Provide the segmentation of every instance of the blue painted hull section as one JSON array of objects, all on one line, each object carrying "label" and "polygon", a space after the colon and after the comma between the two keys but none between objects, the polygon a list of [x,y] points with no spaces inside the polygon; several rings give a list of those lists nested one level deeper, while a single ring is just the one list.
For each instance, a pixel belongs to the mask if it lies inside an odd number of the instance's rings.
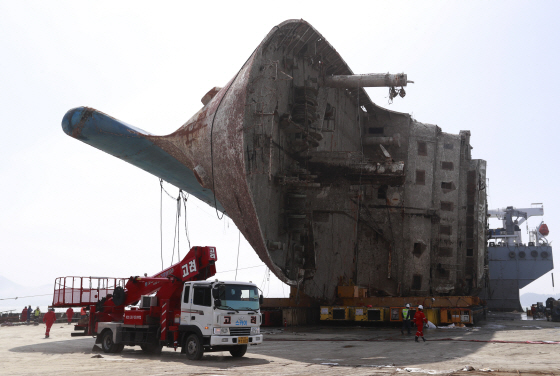
[{"label": "blue painted hull section", "polygon": [[62,120],[62,128],[66,134],[142,169],[158,177],[200,199],[213,207],[215,202],[219,211],[224,211],[223,206],[215,199],[212,191],[201,186],[195,177],[193,171],[151,141],[146,137],[154,137],[148,133],[117,120],[101,112],[85,107],[78,107],[68,111]]}]

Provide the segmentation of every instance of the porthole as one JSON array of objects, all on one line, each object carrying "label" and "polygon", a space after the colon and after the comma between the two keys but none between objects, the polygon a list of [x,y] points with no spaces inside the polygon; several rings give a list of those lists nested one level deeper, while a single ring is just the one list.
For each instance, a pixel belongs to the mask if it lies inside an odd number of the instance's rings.
[{"label": "porthole", "polygon": [[515,258],[515,252],[511,251],[509,253],[509,257],[511,258]]},{"label": "porthole", "polygon": [[524,251],[520,251],[519,253],[519,257],[521,258],[525,258],[526,255]]},{"label": "porthole", "polygon": [[538,255],[538,251],[534,250],[531,251],[531,256],[533,257],[537,257]]},{"label": "porthole", "polygon": [[544,251],[542,252],[541,253],[541,257],[543,258],[547,258],[548,256],[548,252]]}]

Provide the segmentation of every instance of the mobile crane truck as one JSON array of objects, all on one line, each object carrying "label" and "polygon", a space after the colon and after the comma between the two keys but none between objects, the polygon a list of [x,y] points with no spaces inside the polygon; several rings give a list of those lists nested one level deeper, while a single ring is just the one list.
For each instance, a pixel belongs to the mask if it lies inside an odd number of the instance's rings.
[{"label": "mobile crane truck", "polygon": [[212,281],[206,280],[215,275],[217,256],[215,247],[193,247],[180,262],[150,277],[135,276],[127,278],[83,277],[61,277],[56,279],[52,307],[88,307],[89,317],[80,321],[71,335],[90,335],[96,337],[96,341],[105,353],[119,353],[126,346],[140,346],[143,351],[152,354],[160,354],[163,346],[174,348],[181,347],[181,352],[186,354],[188,359],[199,360],[204,352],[229,351],[233,357],[243,357],[249,345],[262,344],[263,337],[260,333],[261,316],[260,308],[263,298],[255,284],[242,282]]}]

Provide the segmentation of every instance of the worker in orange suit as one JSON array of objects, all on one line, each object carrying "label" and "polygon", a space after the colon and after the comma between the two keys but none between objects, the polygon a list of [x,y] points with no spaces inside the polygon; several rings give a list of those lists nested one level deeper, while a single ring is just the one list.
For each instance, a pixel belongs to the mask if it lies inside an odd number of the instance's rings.
[{"label": "worker in orange suit", "polygon": [[26,305],[22,311],[20,320],[21,322],[25,322],[27,319],[27,307]]},{"label": "worker in orange suit", "polygon": [[45,338],[49,338],[49,336],[50,330],[52,326],[56,319],[54,308],[53,308],[47,312],[43,317],[43,321],[46,325],[46,329]]},{"label": "worker in orange suit", "polygon": [[428,321],[423,312],[423,306],[419,305],[413,319],[417,327],[417,333],[416,331],[415,341],[418,342],[418,338],[421,337],[425,343],[425,341],[426,341],[423,334],[423,328],[425,323],[426,325]]},{"label": "worker in orange suit", "polygon": [[68,325],[70,325],[72,321],[72,319],[74,312],[72,308],[71,307],[67,309],[66,314],[68,322]]}]

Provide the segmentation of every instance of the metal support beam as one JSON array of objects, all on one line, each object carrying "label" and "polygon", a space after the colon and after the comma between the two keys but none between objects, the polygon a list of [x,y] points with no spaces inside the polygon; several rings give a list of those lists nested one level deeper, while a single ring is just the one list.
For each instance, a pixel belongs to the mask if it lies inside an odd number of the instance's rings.
[{"label": "metal support beam", "polygon": [[413,81],[407,81],[407,75],[403,73],[399,74],[379,74],[376,73],[372,74],[348,75],[337,75],[324,77],[323,85],[327,87],[338,88],[374,87],[400,87],[407,86],[407,83],[413,83]]},{"label": "metal support beam", "polygon": [[363,144],[366,145],[379,145],[377,144],[386,145],[395,145],[399,147],[400,147],[400,133],[399,135],[398,133],[391,137],[388,137],[365,136],[363,138]]}]

